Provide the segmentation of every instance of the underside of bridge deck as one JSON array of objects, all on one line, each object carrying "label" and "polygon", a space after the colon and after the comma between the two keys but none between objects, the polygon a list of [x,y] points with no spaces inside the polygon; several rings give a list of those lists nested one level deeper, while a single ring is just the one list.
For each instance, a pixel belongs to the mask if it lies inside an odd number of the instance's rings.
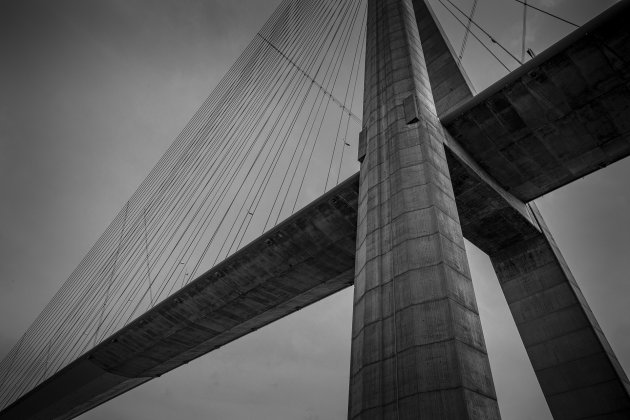
[{"label": "underside of bridge deck", "polygon": [[627,156],[630,152],[630,33],[626,27],[630,16],[630,3],[623,1],[614,6],[473,98],[440,115],[440,119],[450,133],[485,171],[501,186],[522,201],[528,202]]}]

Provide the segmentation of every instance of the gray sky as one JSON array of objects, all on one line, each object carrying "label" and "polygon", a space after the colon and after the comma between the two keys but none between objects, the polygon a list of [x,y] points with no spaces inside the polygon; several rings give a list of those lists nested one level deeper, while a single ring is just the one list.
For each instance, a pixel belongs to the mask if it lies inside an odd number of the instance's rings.
[{"label": "gray sky", "polygon": [[[0,194],[0,359],[6,354],[68,276],[275,7],[278,1],[124,0],[2,0],[0,4]],[[83,419],[327,419],[346,418],[352,292],[351,288],[184,366],[84,415]],[[625,314],[630,293],[629,192],[630,160],[625,160],[538,200],[538,204],[623,367],[630,369],[630,318]],[[502,414],[505,419],[543,419],[551,418],[486,255],[469,245],[470,261]],[[505,0],[479,0],[478,20],[519,55],[521,10],[516,2]],[[505,73],[472,39],[463,62],[479,91]],[[573,21],[581,24],[614,2],[597,0],[531,0]],[[538,52],[565,34],[571,28],[530,12],[528,45]],[[463,31],[433,2],[458,50]],[[456,2],[469,10],[472,1],[460,0]]]}]

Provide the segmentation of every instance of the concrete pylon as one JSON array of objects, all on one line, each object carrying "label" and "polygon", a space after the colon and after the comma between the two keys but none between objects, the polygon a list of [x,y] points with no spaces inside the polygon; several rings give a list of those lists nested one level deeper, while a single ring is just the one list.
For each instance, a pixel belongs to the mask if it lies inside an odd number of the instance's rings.
[{"label": "concrete pylon", "polygon": [[411,0],[369,0],[363,130],[360,138],[359,157],[361,161],[349,404],[348,418],[353,419],[500,419],[499,411],[467,260],[462,233],[445,155],[443,129],[437,117],[419,33]]}]

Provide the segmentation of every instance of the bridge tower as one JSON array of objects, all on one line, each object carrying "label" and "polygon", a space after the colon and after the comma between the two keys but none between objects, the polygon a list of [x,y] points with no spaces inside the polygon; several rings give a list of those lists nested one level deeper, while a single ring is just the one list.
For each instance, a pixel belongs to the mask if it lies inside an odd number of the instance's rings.
[{"label": "bridge tower", "polygon": [[[466,153],[444,129],[437,116],[472,95],[468,82],[453,56],[452,51],[424,0],[369,0],[363,126],[359,144],[360,180],[348,419],[500,419],[499,410],[469,269],[458,212],[471,210],[457,208],[450,170],[453,152],[466,162]],[[520,201],[490,180],[488,184],[535,233],[492,248],[490,257],[551,411],[556,419],[629,414],[630,408],[627,379],[536,208]],[[478,174],[481,180],[489,178],[469,159],[467,169]]]},{"label": "bridge tower", "polygon": [[445,133],[438,119],[413,3],[409,0],[369,0],[363,126],[359,148],[360,180],[349,405],[349,418],[416,418],[419,413],[427,418],[496,419],[500,417],[474,293],[444,147]]}]

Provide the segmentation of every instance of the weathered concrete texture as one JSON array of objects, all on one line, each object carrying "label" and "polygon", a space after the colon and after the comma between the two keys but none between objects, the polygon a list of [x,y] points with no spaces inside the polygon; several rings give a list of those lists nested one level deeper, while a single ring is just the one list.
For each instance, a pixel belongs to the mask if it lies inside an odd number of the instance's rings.
[{"label": "weathered concrete texture", "polygon": [[468,266],[463,239],[445,156],[444,135],[436,113],[411,0],[370,0],[368,4],[368,29],[364,110],[364,139],[367,151],[361,163],[349,404],[349,419],[385,418],[498,419],[499,415],[494,388]]},{"label": "weathered concrete texture", "polygon": [[454,139],[447,135],[447,160],[455,194],[457,207],[460,215],[462,229],[464,237],[486,253],[491,254],[515,243],[524,241],[540,235],[540,230],[527,206],[504,190],[486,173],[479,166]]},{"label": "weathered concrete texture", "polygon": [[439,24],[431,7],[425,0],[413,0],[413,5],[429,78],[435,105],[438,116],[446,114],[446,112],[472,98],[474,90],[472,85],[460,63],[454,59],[455,53],[442,28]]},{"label": "weathered concrete texture", "polygon": [[351,285],[353,281],[358,191],[358,177],[355,176],[329,192],[309,206],[262,236],[212,269],[77,360],[0,413],[0,420],[71,418],[155,377],[163,374],[189,361]]},{"label": "weathered concrete texture", "polygon": [[630,1],[622,1],[601,15],[472,99],[440,116],[445,127],[483,169],[504,188],[522,201],[527,202],[627,156],[630,152],[630,35],[627,26],[630,16]]},{"label": "weathered concrete texture", "polygon": [[502,288],[551,411],[555,420],[598,418],[615,419],[630,418],[630,383],[590,309],[548,230],[536,208],[532,206],[532,212],[543,233],[525,241],[520,241],[511,246],[490,255]]}]

